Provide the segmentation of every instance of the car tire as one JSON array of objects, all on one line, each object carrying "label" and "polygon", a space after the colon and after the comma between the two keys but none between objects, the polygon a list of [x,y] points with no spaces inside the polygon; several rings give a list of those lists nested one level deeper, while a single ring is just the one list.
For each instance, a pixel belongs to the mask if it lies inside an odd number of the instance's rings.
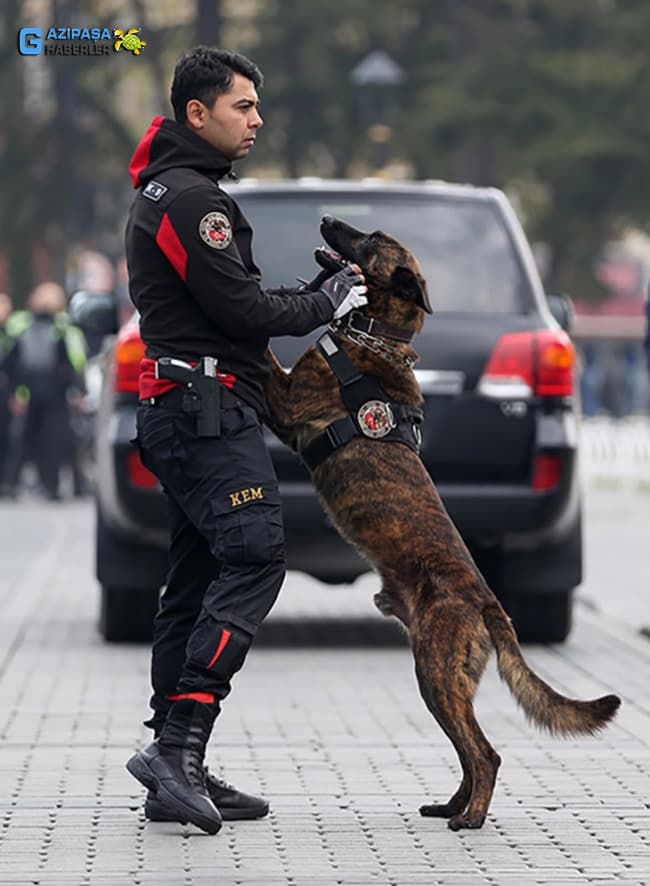
[{"label": "car tire", "polygon": [[578,509],[568,533],[558,542],[552,542],[531,550],[509,551],[504,554],[496,587],[507,595],[520,594],[524,597],[538,594],[543,597],[553,593],[560,593],[576,587],[583,581],[583,545],[582,508]]},{"label": "car tire", "polygon": [[529,593],[504,597],[501,602],[511,618],[520,642],[527,643],[560,643],[565,641],[570,632],[572,624],[572,590],[547,593]]},{"label": "car tire", "polygon": [[101,586],[99,629],[102,636],[108,642],[144,642],[151,641],[153,634],[153,622],[158,606],[160,593],[158,588],[144,589],[132,589]]}]

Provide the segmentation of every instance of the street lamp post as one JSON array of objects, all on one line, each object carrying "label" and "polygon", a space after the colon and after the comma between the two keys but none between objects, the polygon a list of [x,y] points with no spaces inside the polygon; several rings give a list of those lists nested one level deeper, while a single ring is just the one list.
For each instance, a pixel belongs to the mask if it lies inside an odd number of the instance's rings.
[{"label": "street lamp post", "polygon": [[392,136],[391,124],[393,105],[391,91],[393,87],[404,81],[405,74],[402,68],[385,51],[375,50],[366,55],[350,73],[352,83],[359,88],[362,114],[365,120],[367,137],[371,144],[371,161],[374,171],[381,170],[387,163],[389,146]]}]

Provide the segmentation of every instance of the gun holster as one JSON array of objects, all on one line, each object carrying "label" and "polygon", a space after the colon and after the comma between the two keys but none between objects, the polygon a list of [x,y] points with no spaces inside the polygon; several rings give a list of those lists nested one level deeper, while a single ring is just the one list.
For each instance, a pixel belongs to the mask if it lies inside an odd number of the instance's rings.
[{"label": "gun holster", "polygon": [[197,436],[202,437],[219,437],[221,433],[220,420],[221,396],[221,386],[217,376],[217,359],[212,357],[202,357],[196,367],[184,361],[170,357],[160,357],[155,362],[155,378],[172,380],[185,385],[180,408],[185,412],[197,414]]}]

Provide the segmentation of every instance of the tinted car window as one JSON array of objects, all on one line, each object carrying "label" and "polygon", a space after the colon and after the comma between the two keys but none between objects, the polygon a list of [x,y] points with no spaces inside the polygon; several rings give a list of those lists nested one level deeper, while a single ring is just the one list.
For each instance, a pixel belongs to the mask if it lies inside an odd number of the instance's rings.
[{"label": "tinted car window", "polygon": [[473,312],[499,314],[524,313],[528,302],[528,289],[503,220],[496,206],[490,203],[448,198],[439,199],[431,195],[321,193],[295,194],[241,194],[236,195],[255,232],[253,247],[255,259],[262,272],[264,286],[293,285],[295,275],[311,279],[317,269],[312,257],[313,249],[321,243],[318,224],[321,216],[328,212],[363,230],[382,229],[398,238],[416,255],[422,266],[435,312]]}]

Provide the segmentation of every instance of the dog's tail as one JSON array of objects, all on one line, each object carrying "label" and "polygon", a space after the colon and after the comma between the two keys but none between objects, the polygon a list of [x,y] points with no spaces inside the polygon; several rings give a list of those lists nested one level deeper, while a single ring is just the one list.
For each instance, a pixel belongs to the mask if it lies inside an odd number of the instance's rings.
[{"label": "dog's tail", "polygon": [[603,728],[614,715],[620,704],[620,699],[615,694],[588,701],[570,699],[558,693],[533,672],[524,659],[514,630],[508,617],[498,602],[487,604],[483,612],[483,619],[497,654],[498,672],[529,720],[540,728],[559,735],[594,733]]}]

